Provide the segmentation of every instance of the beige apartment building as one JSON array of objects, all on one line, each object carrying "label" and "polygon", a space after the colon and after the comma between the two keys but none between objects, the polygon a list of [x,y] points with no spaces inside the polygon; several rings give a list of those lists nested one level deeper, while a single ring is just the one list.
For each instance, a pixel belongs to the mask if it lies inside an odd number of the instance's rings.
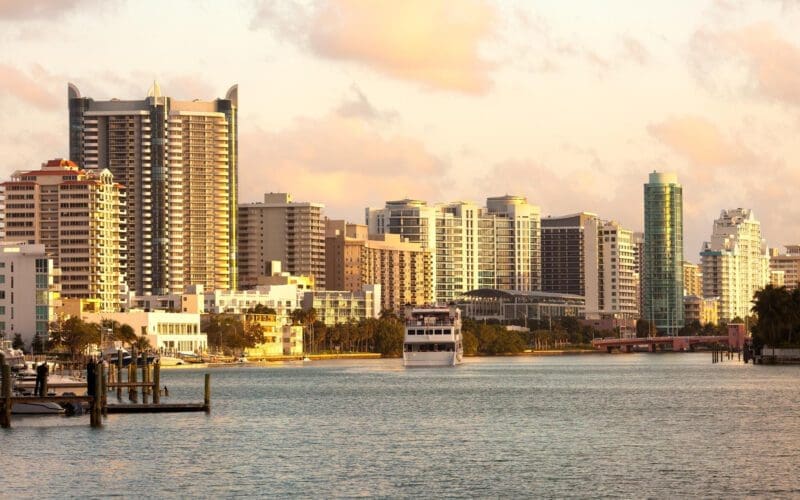
[{"label": "beige apartment building", "polygon": [[420,244],[408,242],[396,234],[369,235],[367,226],[348,223],[342,220],[326,220],[326,283],[328,289],[356,292],[361,291],[366,284],[381,284],[381,309],[401,313],[406,304],[420,305],[434,303],[433,279],[433,256],[430,250],[422,248]]},{"label": "beige apartment building", "polygon": [[795,245],[785,245],[786,252],[782,254],[775,248],[770,249],[770,269],[773,271],[783,271],[783,283],[789,289],[794,289],[800,286],[800,245]]},{"label": "beige apartment building", "polygon": [[240,204],[238,209],[239,241],[239,282],[242,289],[252,288],[258,285],[259,281],[274,274],[273,261],[281,261],[281,269],[293,275],[312,277],[317,288],[326,289],[325,264],[325,229],[322,212],[325,205],[308,202],[294,202],[290,194],[284,193],[266,193],[263,202],[244,204]]},{"label": "beige apartment building", "polygon": [[695,296],[702,297],[703,295],[702,282],[702,274],[700,265],[685,261],[684,260],[683,264],[684,296]]},{"label": "beige apartment building", "polygon": [[60,269],[61,295],[67,298],[99,299],[101,311],[114,311],[118,309],[124,286],[127,257],[123,216],[125,195],[122,187],[114,181],[110,170],[84,171],[71,161],[59,159],[45,162],[39,170],[13,172],[11,181],[1,184],[6,198],[2,212],[5,223],[4,241],[12,242],[41,243],[56,268]]},{"label": "beige apartment building", "polygon": [[236,289],[236,230],[238,147],[237,130],[238,86],[231,87],[224,99],[183,101],[162,95],[159,85],[154,83],[146,98],[139,100],[97,100],[82,96],[75,85],[68,85],[71,160],[88,169],[108,169],[127,190],[125,221],[129,252],[127,283],[138,294],[155,294],[180,293],[186,285],[201,284],[210,289]]}]

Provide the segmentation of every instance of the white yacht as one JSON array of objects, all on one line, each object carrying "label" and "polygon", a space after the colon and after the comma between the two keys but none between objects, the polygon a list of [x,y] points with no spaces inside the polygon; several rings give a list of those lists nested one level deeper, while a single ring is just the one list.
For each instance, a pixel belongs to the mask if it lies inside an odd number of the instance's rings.
[{"label": "white yacht", "polygon": [[461,326],[461,314],[459,309],[453,306],[410,307],[406,312],[403,357],[405,367],[432,366],[454,366],[462,362],[463,348]]}]

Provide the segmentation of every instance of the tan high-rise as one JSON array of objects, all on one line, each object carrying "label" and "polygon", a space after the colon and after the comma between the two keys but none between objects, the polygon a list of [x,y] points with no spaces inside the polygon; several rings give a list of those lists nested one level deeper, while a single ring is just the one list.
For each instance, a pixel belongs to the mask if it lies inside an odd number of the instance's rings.
[{"label": "tan high-rise", "polygon": [[5,222],[5,242],[44,243],[46,254],[52,258],[61,275],[61,295],[66,298],[99,298],[102,311],[116,311],[119,307],[127,258],[122,217],[125,195],[121,185],[114,182],[111,172],[106,169],[96,172],[82,170],[73,162],[66,160],[50,160],[38,170],[14,172],[11,182],[2,183],[6,201],[3,211]]},{"label": "tan high-rise", "polygon": [[238,210],[239,242],[239,281],[243,289],[255,287],[261,278],[273,275],[272,261],[280,261],[282,269],[296,276],[313,276],[317,288],[326,288],[325,273],[325,231],[322,213],[323,204],[304,202],[294,202],[288,193],[266,193],[262,203],[239,204]]},{"label": "tan high-rise", "polygon": [[401,313],[406,304],[422,305],[434,303],[433,274],[433,255],[429,249],[422,248],[420,244],[402,240],[399,234],[368,235],[367,225],[351,224],[341,220],[326,220],[326,281],[328,289],[356,292],[361,291],[365,285],[381,284],[381,309]]},{"label": "tan high-rise", "polygon": [[128,282],[131,289],[140,295],[178,293],[187,285],[199,284],[210,290],[236,288],[236,229],[238,148],[237,137],[238,87],[232,86],[225,99],[181,101],[164,96],[156,83],[143,100],[120,100],[98,101],[81,96],[76,86],[69,84],[70,158],[87,169],[109,168],[116,180],[125,186],[128,194],[126,219],[130,252]]}]

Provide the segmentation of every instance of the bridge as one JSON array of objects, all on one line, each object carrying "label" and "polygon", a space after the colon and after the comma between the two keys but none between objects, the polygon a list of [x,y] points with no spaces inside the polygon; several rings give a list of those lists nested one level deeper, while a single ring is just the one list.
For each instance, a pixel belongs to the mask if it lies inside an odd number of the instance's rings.
[{"label": "bridge", "polygon": [[596,339],[592,341],[593,347],[598,350],[605,350],[610,353],[615,350],[630,352],[636,347],[646,347],[649,352],[656,352],[659,347],[663,350],[667,347],[676,352],[685,351],[693,351],[696,345],[712,345],[723,344],[736,351],[741,350],[744,345],[746,334],[744,324],[733,323],[728,325],[728,335],[714,336],[661,336],[641,338],[610,338]]}]

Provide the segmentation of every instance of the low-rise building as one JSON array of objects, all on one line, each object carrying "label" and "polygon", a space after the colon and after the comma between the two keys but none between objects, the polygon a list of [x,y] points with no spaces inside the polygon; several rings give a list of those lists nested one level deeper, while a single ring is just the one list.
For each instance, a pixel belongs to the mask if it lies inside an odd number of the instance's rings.
[{"label": "low-rise building", "polygon": [[47,258],[44,244],[10,243],[0,243],[0,333],[9,341],[19,334],[26,347],[30,347],[37,334],[43,343],[48,340],[50,322],[55,321],[55,308],[59,296],[55,278],[58,272],[54,268],[52,258]]},{"label": "low-rise building", "polygon": [[574,317],[580,319],[585,318],[585,299],[582,295],[566,294],[561,293],[508,291],[493,289],[480,289],[470,291],[464,294],[456,301],[456,305],[461,308],[465,317],[477,320],[497,320],[501,322],[515,322],[531,320],[555,320],[564,317]]},{"label": "low-rise building", "polygon": [[695,295],[688,295],[684,297],[684,311],[685,323],[688,325],[695,321],[702,325],[710,324],[715,325],[719,323],[719,315],[718,311],[719,305],[719,298],[705,298]]},{"label": "low-rise building", "polygon": [[304,310],[314,309],[317,320],[322,322],[329,326],[345,323],[352,321],[358,322],[364,319],[380,317],[381,308],[381,285],[365,285],[360,292],[324,290],[311,291],[303,293],[302,306]]},{"label": "low-rise building", "polygon": [[84,313],[81,318],[85,321],[99,324],[107,320],[130,325],[138,336],[147,338],[151,347],[161,352],[204,352],[208,346],[207,335],[201,332],[199,313],[168,312],[162,311],[129,310],[125,312]]}]

